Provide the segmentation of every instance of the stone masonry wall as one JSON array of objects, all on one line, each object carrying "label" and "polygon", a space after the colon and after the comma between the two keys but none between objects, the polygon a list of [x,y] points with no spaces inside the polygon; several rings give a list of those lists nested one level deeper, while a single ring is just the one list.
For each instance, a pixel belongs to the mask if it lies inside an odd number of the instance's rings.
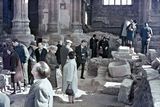
[{"label": "stone masonry wall", "polygon": [[106,31],[108,32],[120,34],[121,26],[123,23],[125,19],[133,19],[137,21],[139,24],[139,20],[141,20],[140,16],[139,12],[140,14],[140,7],[139,9],[140,5],[139,6],[140,1],[138,0],[133,0],[133,5],[127,5],[129,6],[121,5],[114,5],[116,6],[112,5],[112,6],[103,5],[103,0],[93,0],[92,13],[92,26],[94,30],[96,30],[106,32]]}]

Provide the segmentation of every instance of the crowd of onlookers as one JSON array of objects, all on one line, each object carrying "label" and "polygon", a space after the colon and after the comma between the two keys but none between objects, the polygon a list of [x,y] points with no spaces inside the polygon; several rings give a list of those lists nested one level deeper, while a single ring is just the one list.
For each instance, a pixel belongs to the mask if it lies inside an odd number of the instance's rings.
[{"label": "crowd of onlookers", "polygon": [[[3,47],[1,50],[2,54],[1,54],[3,61],[3,73],[5,72],[6,75],[10,75],[11,77],[11,81],[13,89],[13,92],[10,94],[15,94],[22,91],[27,91],[27,90],[30,84],[31,85],[30,89],[25,101],[25,107],[52,107],[53,103],[53,89],[56,90],[59,88],[62,88],[62,92],[66,93],[66,89],[70,89],[69,88],[73,91],[72,94],[69,94],[69,101],[70,103],[74,103],[74,97],[78,90],[78,78],[77,71],[80,66],[82,66],[80,79],[85,79],[84,76],[84,71],[86,60],[87,62],[88,54],[87,42],[86,40],[82,40],[80,45],[75,47],[73,50],[71,46],[72,45],[72,41],[70,40],[66,40],[64,44],[60,40],[57,45],[58,46],[52,45],[48,45],[47,47],[42,43],[41,42],[37,43],[33,40],[28,48],[22,43],[16,39],[7,42],[4,42]],[[1,100],[4,99],[8,100],[7,96],[6,95],[2,93],[1,97],[0,98],[0,103],[4,103],[6,102]],[[22,85],[24,88],[24,90],[21,89]],[[57,81],[62,81],[60,85],[60,82]],[[9,107],[7,106],[3,105],[5,106],[3,107]]]},{"label": "crowd of onlookers", "polygon": [[[25,107],[53,107],[53,92],[52,94],[53,89],[57,90],[58,88],[62,88],[62,92],[68,94],[69,102],[74,104],[74,97],[78,90],[78,78],[77,71],[81,65],[81,69],[80,78],[85,80],[84,73],[85,67],[89,54],[88,54],[90,47],[91,51],[91,58],[99,56],[103,58],[111,58],[111,50],[109,44],[109,38],[102,36],[100,40],[98,40],[95,34],[91,38],[89,42],[89,48],[88,45],[88,41],[82,40],[80,44],[73,49],[71,45],[72,45],[72,41],[67,39],[64,43],[59,40],[57,45],[45,45],[41,42],[37,43],[33,40],[28,48],[22,43],[16,39],[7,42],[3,42],[3,43],[0,49],[2,60],[3,58],[3,72],[6,72],[6,74],[11,76],[11,80],[13,88],[13,92],[10,94],[16,94],[17,92],[17,86],[20,92],[23,91],[26,91],[29,85],[31,85],[30,90],[26,98],[25,103]],[[123,25],[121,36],[122,38],[122,45],[132,47],[133,40],[135,36],[136,29],[137,29],[136,25],[136,21],[130,20],[132,21],[126,21]],[[140,35],[142,39],[142,53],[146,54],[147,52],[151,36],[153,35],[152,30],[146,22],[140,31]],[[9,105],[3,105],[4,104],[9,104],[9,98],[4,94],[0,91],[0,105],[2,104],[0,107],[9,107]],[[24,90],[21,87],[23,82]]]}]

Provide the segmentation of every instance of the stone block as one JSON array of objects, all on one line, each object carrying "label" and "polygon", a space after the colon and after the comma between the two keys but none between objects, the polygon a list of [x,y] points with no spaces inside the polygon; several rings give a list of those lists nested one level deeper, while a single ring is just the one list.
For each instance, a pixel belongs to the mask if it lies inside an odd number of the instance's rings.
[{"label": "stone block", "polygon": [[104,79],[107,71],[107,67],[101,66],[99,66],[97,73],[97,77],[95,78]]},{"label": "stone block", "polygon": [[130,52],[130,48],[126,46],[120,46],[118,49],[119,52],[124,53],[129,53]]},{"label": "stone block", "polygon": [[93,58],[89,60],[88,65],[88,72],[87,70],[88,76],[92,76],[96,77],[97,76],[97,72],[100,65],[101,66],[108,67],[109,63],[113,61],[113,59],[101,58]]},{"label": "stone block", "polygon": [[147,76],[147,80],[153,80],[157,78],[159,78],[159,72],[158,71],[153,69],[154,68],[145,68],[144,71]]},{"label": "stone block", "polygon": [[118,95],[121,84],[122,83],[114,82],[106,82],[104,86],[102,91],[100,91],[104,94],[114,95]]},{"label": "stone block", "polygon": [[141,53],[137,53],[137,54],[139,57],[139,58],[141,61],[143,65],[149,64],[149,61],[145,55]]},{"label": "stone block", "polygon": [[150,59],[150,61],[153,61],[158,55],[157,51],[154,49],[149,49],[148,54],[148,59]]},{"label": "stone block", "polygon": [[122,77],[116,77],[114,78],[109,75],[109,72],[106,72],[106,74],[105,79],[109,82],[121,82],[126,78],[128,78],[128,76]]},{"label": "stone block", "polygon": [[129,75],[131,75],[131,69],[129,63],[125,61],[118,61],[116,62],[111,62],[108,67],[109,71],[109,73],[111,76],[112,77],[121,77]]},{"label": "stone block", "polygon": [[160,59],[158,58],[157,58],[153,60],[151,64],[151,65],[153,69],[157,69],[159,67],[160,63]]},{"label": "stone block", "polygon": [[151,91],[153,101],[154,107],[160,107],[160,80],[151,80],[153,81],[149,81],[149,83]]},{"label": "stone block", "polygon": [[128,104],[129,102],[129,98],[131,90],[132,84],[133,84],[133,80],[129,79],[124,79],[126,80],[123,80],[122,84],[121,84],[118,96],[118,101],[121,102]]}]

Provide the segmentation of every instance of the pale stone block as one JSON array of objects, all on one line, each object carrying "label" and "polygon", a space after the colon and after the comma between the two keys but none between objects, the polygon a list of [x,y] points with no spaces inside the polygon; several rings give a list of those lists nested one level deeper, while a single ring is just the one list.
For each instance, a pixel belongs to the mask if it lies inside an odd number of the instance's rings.
[{"label": "pale stone block", "polygon": [[118,101],[121,102],[125,103],[129,103],[129,96],[131,91],[132,83],[133,85],[133,80],[129,79],[127,79],[123,80],[123,81],[120,88],[118,96]]},{"label": "pale stone block", "polygon": [[131,69],[129,63],[125,61],[121,61],[117,62],[111,62],[108,67],[109,69],[109,74],[113,77],[121,77],[129,75],[131,75]]},{"label": "pale stone block", "polygon": [[151,80],[155,79],[159,77],[159,72],[158,71],[153,69],[154,68],[145,68],[144,71],[145,72],[147,76],[147,80]]},{"label": "pale stone block", "polygon": [[106,82],[102,91],[103,94],[116,95],[118,95],[121,84],[122,83],[114,82]]},{"label": "pale stone block", "polygon": [[150,61],[153,61],[158,55],[157,51],[154,49],[149,49],[148,54],[148,59],[150,59]]},{"label": "pale stone block", "polygon": [[160,64],[160,59],[158,58],[154,59],[151,64],[151,65],[153,69],[157,69]]},{"label": "pale stone block", "polygon": [[126,46],[120,46],[118,50],[119,52],[124,53],[129,53],[130,52],[130,48]]}]

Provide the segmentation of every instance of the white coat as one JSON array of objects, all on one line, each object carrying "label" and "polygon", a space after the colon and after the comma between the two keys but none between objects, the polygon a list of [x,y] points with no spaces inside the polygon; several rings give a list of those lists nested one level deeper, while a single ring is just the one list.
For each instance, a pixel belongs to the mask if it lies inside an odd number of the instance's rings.
[{"label": "white coat", "polygon": [[77,69],[77,65],[75,59],[70,59],[66,61],[68,62],[64,65],[63,70],[63,92],[65,93],[66,88],[67,90],[68,82],[72,83],[71,84],[72,88],[74,92],[74,94],[76,94],[78,90],[78,82]]}]

